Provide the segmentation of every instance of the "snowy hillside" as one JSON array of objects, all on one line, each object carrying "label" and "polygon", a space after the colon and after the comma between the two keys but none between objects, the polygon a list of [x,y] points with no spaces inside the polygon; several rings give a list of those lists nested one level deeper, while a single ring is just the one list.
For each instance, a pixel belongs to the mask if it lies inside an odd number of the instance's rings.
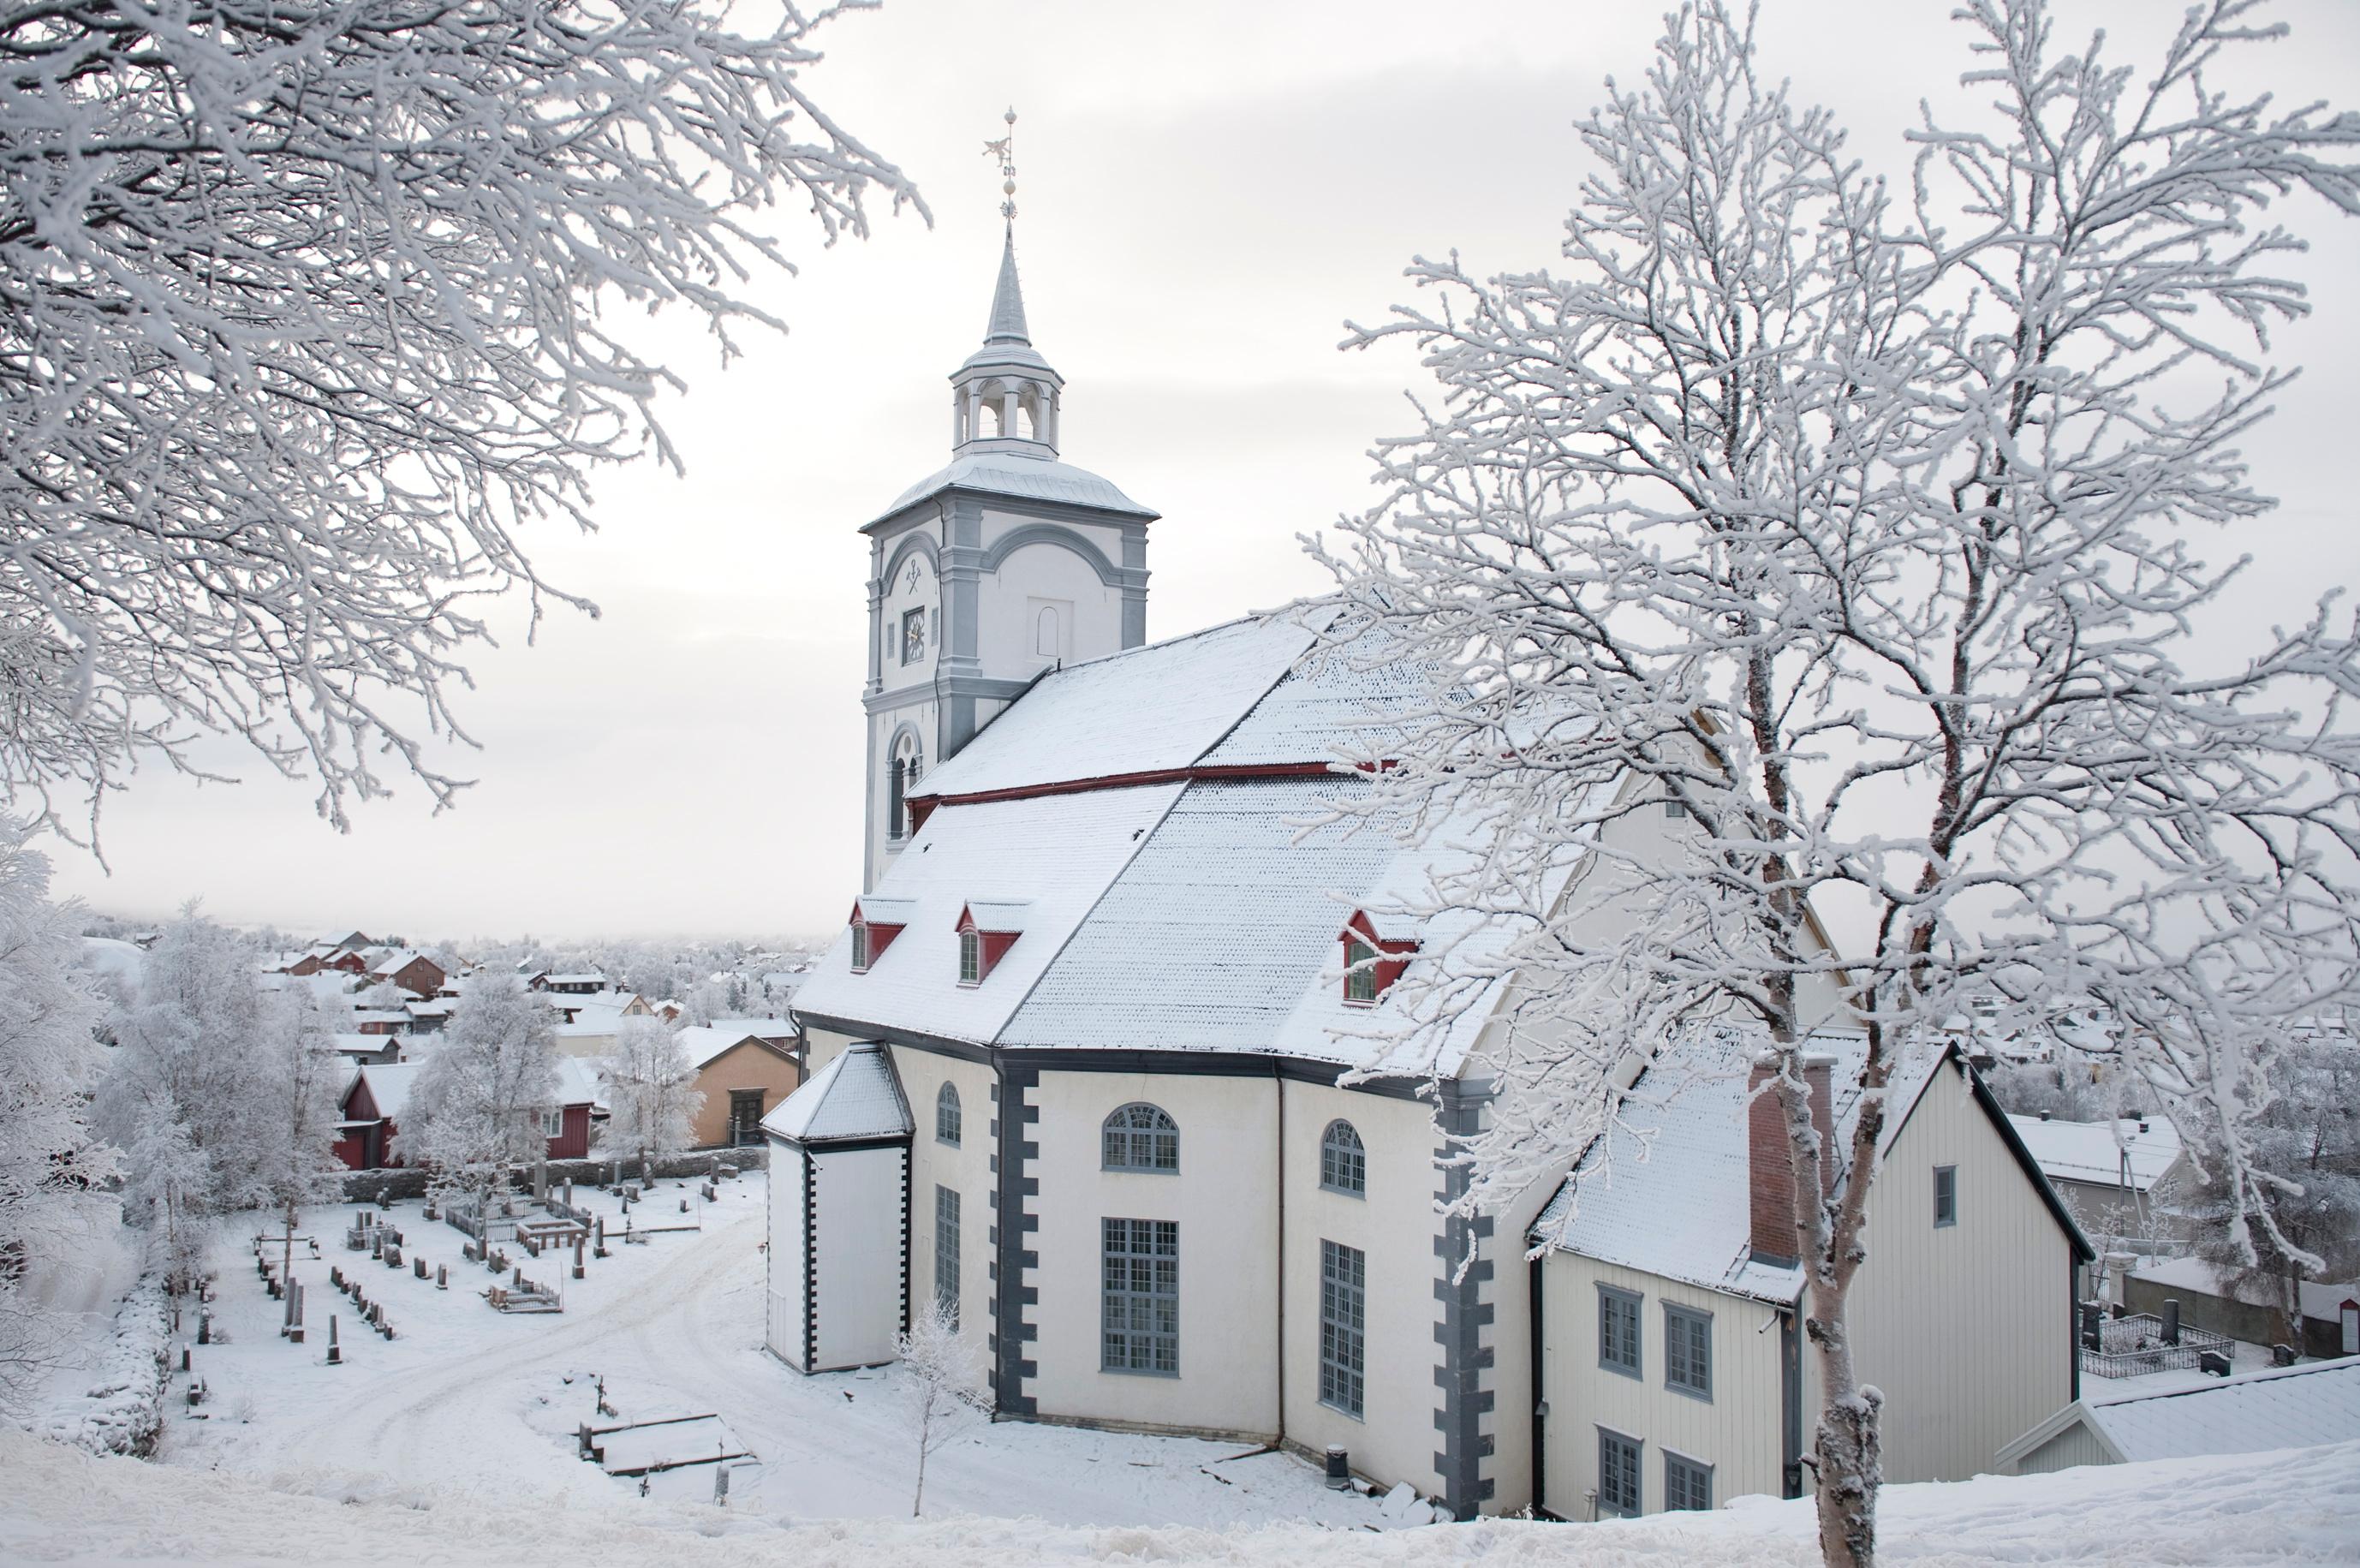
[{"label": "snowy hillside", "polygon": [[[508,1490],[424,1489],[362,1503],[354,1492],[380,1486],[313,1474],[281,1492],[242,1479],[119,1459],[98,1460],[12,1432],[0,1432],[0,1464],[15,1499],[0,1519],[0,1559],[53,1561],[167,1560],[196,1565],[253,1562],[504,1564],[558,1562],[574,1568],[656,1562],[685,1565],[1019,1563],[1125,1560],[1270,1564],[1454,1564],[1753,1563],[1815,1562],[1807,1508],[1787,1503],[1587,1527],[1491,1521],[1380,1534],[1276,1525],[1227,1531],[1180,1527],[1076,1529],[970,1517],[919,1525],[879,1521],[803,1521],[677,1503],[651,1508],[636,1519]],[[2360,1551],[2360,1443],[2305,1451],[1888,1489],[1881,1554],[1888,1563],[2350,1563]]]}]

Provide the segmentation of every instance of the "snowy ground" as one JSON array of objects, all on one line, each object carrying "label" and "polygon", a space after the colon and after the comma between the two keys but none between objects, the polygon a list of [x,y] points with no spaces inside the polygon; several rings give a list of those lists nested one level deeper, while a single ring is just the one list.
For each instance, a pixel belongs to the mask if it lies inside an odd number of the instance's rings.
[{"label": "snowy ground", "polygon": [[[1497,1521],[1394,1530],[1373,1500],[1328,1492],[1305,1463],[1223,1445],[1010,1423],[980,1425],[932,1463],[924,1522],[908,1519],[911,1457],[901,1379],[885,1373],[800,1378],[760,1350],[762,1189],[759,1176],[726,1185],[698,1231],[623,1248],[573,1283],[563,1316],[503,1317],[477,1295],[489,1275],[459,1266],[460,1234],[397,1205],[411,1255],[453,1266],[447,1293],[341,1248],[348,1208],[313,1216],[322,1256],[296,1265],[311,1289],[311,1343],[287,1344],[241,1237],[223,1238],[219,1317],[231,1340],[195,1353],[213,1398],[201,1412],[175,1409],[159,1464],[96,1459],[0,1429],[0,1562],[334,1563],[802,1564],[1152,1561],[1271,1564],[1806,1563],[1815,1560],[1807,1507],[1755,1501],[1715,1513],[1575,1527]],[[2360,1443],[2322,1450],[1887,1489],[1884,1512],[1885,1561],[1909,1563],[2360,1563]],[[650,1497],[574,1457],[574,1427],[593,1416],[596,1376],[628,1419],[714,1411],[759,1461],[733,1469],[730,1508],[716,1508],[708,1466],[661,1477]],[[349,1307],[326,1283],[332,1264],[356,1273],[398,1326],[394,1342],[353,1332]],[[344,1318],[344,1366],[324,1365],[325,1316]],[[666,1183],[640,1217],[670,1224],[683,1192]],[[563,1272],[553,1254],[526,1272],[552,1283]]]},{"label": "snowy ground", "polygon": [[[636,1481],[617,1480],[576,1458],[575,1427],[596,1418],[596,1377],[625,1420],[716,1412],[759,1462],[731,1467],[731,1506],[740,1513],[796,1518],[907,1517],[914,1460],[901,1378],[886,1371],[801,1377],[762,1350],[764,1186],[759,1172],[723,1184],[698,1233],[661,1234],[626,1247],[617,1201],[582,1188],[576,1200],[607,1217],[611,1259],[589,1262],[587,1278],[573,1282],[554,1252],[536,1263],[509,1248],[530,1279],[564,1286],[567,1311],[556,1316],[498,1314],[478,1294],[493,1277],[461,1261],[462,1234],[402,1202],[387,1216],[410,1244],[399,1272],[341,1245],[353,1208],[318,1211],[308,1228],[322,1245],[317,1261],[300,1247],[295,1275],[308,1287],[307,1343],[297,1348],[278,1337],[280,1309],[255,1276],[248,1233],[221,1240],[217,1314],[232,1341],[193,1352],[212,1395],[200,1420],[182,1409],[169,1418],[160,1457],[166,1464],[233,1473],[280,1487],[399,1502],[496,1478],[498,1490],[562,1496],[576,1506],[625,1510],[712,1497],[708,1465],[658,1475],[643,1503]],[[1389,1524],[1373,1500],[1328,1491],[1312,1465],[1282,1453],[1237,1458],[1246,1445],[1100,1433],[1023,1423],[979,1423],[929,1462],[927,1512],[1021,1513],[1067,1525],[1227,1524],[1290,1519],[1347,1529]],[[397,1338],[357,1332],[350,1305],[327,1280],[337,1264],[385,1309]],[[666,1181],[634,1212],[639,1224],[684,1224],[677,1204],[696,1188]],[[411,1277],[408,1256],[451,1267],[448,1292]],[[345,1365],[325,1365],[326,1317],[338,1314]]]},{"label": "snowy ground", "polygon": [[[803,1521],[681,1503],[648,1503],[636,1513],[582,1507],[583,1498],[510,1486],[459,1491],[421,1486],[364,1501],[365,1483],[311,1471],[308,1484],[283,1490],[176,1467],[106,1459],[0,1430],[0,1562],[502,1565],[559,1562],[572,1568],[657,1563],[686,1568],[837,1568],[954,1563],[971,1568],[1049,1563],[1212,1563],[1262,1568],[1422,1568],[1723,1563],[1804,1564],[1816,1561],[1807,1505],[1782,1503],[1591,1526],[1485,1521],[1371,1535],[1289,1525],[1086,1529],[994,1519]],[[1888,1563],[2199,1564],[2349,1563],[2360,1558],[2360,1442],[2321,1449],[1889,1488],[1884,1498],[1881,1560]]]}]

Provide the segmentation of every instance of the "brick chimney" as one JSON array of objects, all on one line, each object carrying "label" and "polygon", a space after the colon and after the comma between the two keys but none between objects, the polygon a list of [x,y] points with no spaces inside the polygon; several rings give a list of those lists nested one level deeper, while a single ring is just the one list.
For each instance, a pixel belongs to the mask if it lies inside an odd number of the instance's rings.
[{"label": "brick chimney", "polygon": [[[1789,1142],[1783,1106],[1775,1092],[1763,1089],[1777,1073],[1776,1057],[1757,1058],[1750,1074],[1747,1119],[1751,1252],[1757,1260],[1781,1264],[1797,1262],[1797,1241],[1793,1198],[1794,1187]],[[1833,1058],[1811,1053],[1801,1059],[1811,1114],[1821,1141],[1820,1176],[1823,1193],[1832,1190],[1835,1168],[1831,1085]]]}]

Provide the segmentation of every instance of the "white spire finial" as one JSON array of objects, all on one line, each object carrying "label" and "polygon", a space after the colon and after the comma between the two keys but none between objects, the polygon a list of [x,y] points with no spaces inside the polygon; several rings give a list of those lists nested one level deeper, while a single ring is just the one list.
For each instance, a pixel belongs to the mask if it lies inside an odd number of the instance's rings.
[{"label": "white spire finial", "polygon": [[1009,127],[1009,133],[999,140],[987,141],[984,145],[985,156],[998,158],[1003,181],[1003,200],[1001,210],[1004,218],[1011,223],[1017,212],[1013,198],[1015,192],[1015,169],[1012,157],[1013,126],[1018,117],[1011,105],[1002,117]]}]

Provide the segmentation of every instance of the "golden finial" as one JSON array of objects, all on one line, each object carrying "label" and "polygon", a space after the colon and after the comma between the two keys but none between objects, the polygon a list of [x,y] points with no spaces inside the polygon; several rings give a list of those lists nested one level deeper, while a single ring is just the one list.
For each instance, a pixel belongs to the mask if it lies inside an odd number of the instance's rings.
[{"label": "golden finial", "polygon": [[1001,208],[1004,218],[1012,222],[1017,211],[1013,200],[1015,190],[1015,170],[1012,159],[1013,126],[1018,117],[1011,105],[1003,115],[1004,122],[1010,128],[1008,134],[1000,139],[988,141],[984,145],[985,156],[998,158],[1003,180],[1003,201]]}]

